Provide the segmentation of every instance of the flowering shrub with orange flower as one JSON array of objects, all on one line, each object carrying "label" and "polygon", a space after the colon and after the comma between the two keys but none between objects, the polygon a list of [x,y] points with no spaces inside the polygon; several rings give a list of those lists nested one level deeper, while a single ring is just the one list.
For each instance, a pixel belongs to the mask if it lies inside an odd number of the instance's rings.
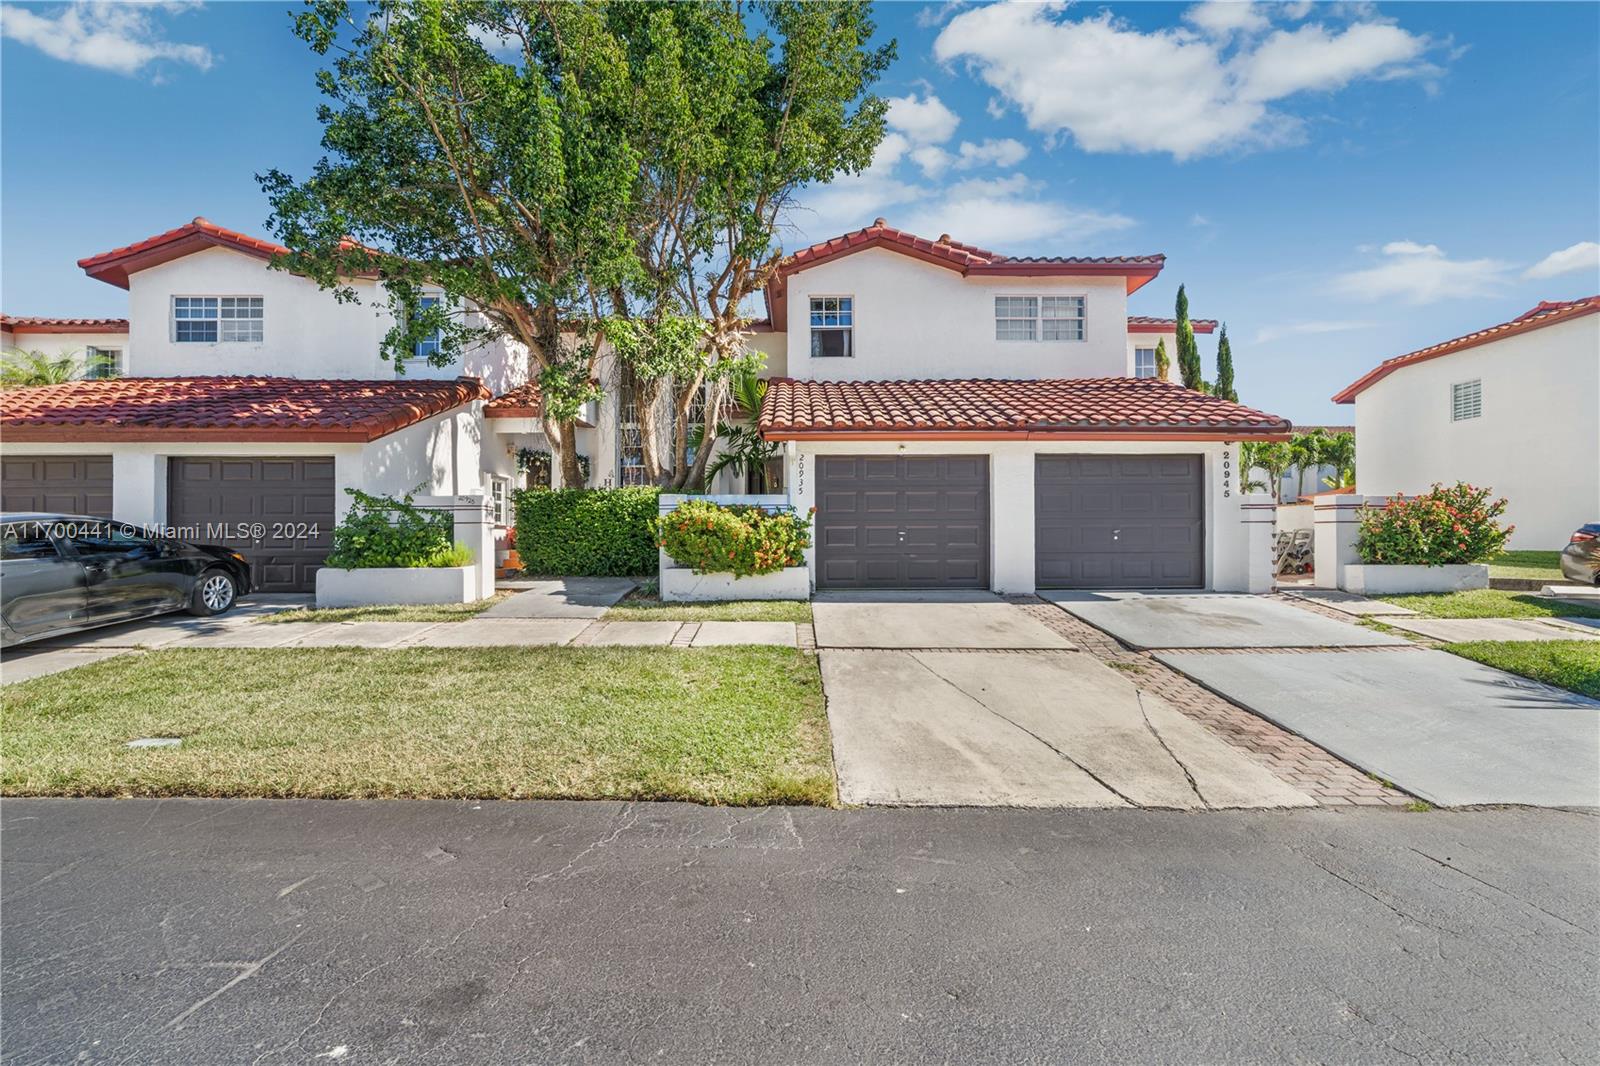
[{"label": "flowering shrub with orange flower", "polygon": [[811,544],[810,518],[790,511],[769,512],[755,506],[721,505],[708,500],[690,499],[659,519],[659,546],[681,565],[692,568],[696,573],[731,573],[738,577],[775,572],[784,568],[803,565],[803,550]]},{"label": "flowering shrub with orange flower", "polygon": [[1501,551],[1515,526],[1501,526],[1497,520],[1504,512],[1507,502],[1504,498],[1492,498],[1491,490],[1460,482],[1448,488],[1436,482],[1428,492],[1419,496],[1393,499],[1385,506],[1362,511],[1356,549],[1363,563],[1395,565],[1446,565],[1484,562]]}]

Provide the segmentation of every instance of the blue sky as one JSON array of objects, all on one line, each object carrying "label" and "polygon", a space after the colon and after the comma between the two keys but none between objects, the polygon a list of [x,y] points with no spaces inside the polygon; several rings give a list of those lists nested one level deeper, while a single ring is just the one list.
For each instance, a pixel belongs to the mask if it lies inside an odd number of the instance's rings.
[{"label": "blue sky", "polygon": [[[1381,359],[1513,317],[1538,301],[1600,293],[1600,4],[1159,4],[1004,7],[879,4],[880,35],[899,40],[899,58],[879,90],[891,100],[891,132],[870,172],[813,192],[792,217],[791,248],[886,216],[892,224],[1021,254],[1166,253],[1166,272],[1132,298],[1132,313],[1170,314],[1176,284],[1186,282],[1194,314],[1228,321],[1243,401],[1305,423],[1349,420],[1327,397]],[[317,156],[313,55],[290,33],[288,3],[3,4],[0,51],[0,300],[8,314],[111,315],[126,313],[125,292],[85,278],[74,261],[202,216],[260,234],[267,210],[252,175],[273,166],[303,175]]]}]

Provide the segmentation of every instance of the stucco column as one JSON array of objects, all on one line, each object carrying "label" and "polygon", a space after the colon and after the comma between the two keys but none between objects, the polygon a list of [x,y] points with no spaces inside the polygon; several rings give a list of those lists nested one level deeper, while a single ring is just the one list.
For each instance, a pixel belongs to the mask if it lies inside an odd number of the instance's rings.
[{"label": "stucco column", "polygon": [[167,521],[167,457],[153,452],[125,448],[112,451],[113,502],[112,518],[146,526],[164,526]]},{"label": "stucco column", "polygon": [[478,495],[456,495],[452,496],[418,496],[412,501],[419,507],[450,512],[453,518],[453,539],[469,548],[476,573],[477,598],[482,599],[493,595],[495,587],[495,554],[493,521],[488,509],[486,496]]},{"label": "stucco column", "polygon": [[1254,594],[1263,594],[1271,591],[1274,584],[1272,545],[1276,520],[1276,506],[1270,494],[1258,493],[1245,495],[1240,505],[1241,519],[1245,534],[1246,570],[1244,591]]},{"label": "stucco column", "polygon": [[805,452],[797,441],[786,441],[784,445],[785,471],[785,481],[789,503],[800,514],[809,516],[812,521],[812,546],[805,550],[804,555],[812,589],[817,588],[816,557],[816,545],[818,534],[815,521],[816,517],[810,510],[816,504],[815,481],[816,456]]},{"label": "stucco column", "polygon": [[1381,506],[1388,500],[1383,496],[1368,497],[1353,494],[1322,496],[1314,506],[1313,547],[1315,586],[1319,588],[1342,588],[1344,584],[1344,567],[1360,562],[1356,552],[1359,514],[1366,505]]},{"label": "stucco column", "polygon": [[1036,581],[1035,518],[1035,457],[1033,452],[996,446],[992,455],[990,472],[991,586],[995,592],[1014,595],[1033,594]]}]

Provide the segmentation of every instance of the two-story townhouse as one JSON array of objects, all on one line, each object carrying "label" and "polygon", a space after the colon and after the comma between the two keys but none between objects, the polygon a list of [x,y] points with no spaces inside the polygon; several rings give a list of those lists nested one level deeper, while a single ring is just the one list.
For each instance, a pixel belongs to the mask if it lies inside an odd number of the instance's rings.
[{"label": "two-story townhouse", "polygon": [[[1163,257],[1022,259],[902,233],[879,223],[785,258],[766,289],[768,320],[753,324],[747,343],[764,354],[772,385],[759,424],[783,449],[774,478],[800,507],[819,507],[816,585],[976,585],[1014,591],[1054,585],[1240,587],[1244,570],[1237,510],[1236,442],[1287,433],[1287,422],[1141,376],[1141,341],[1130,332],[1126,296],[1159,274]],[[341,303],[306,278],[268,268],[281,246],[200,220],[79,262],[88,274],[130,292],[120,378],[27,390],[0,398],[4,509],[108,513],[125,520],[190,529],[217,523],[314,524],[312,537],[230,539],[256,559],[259,588],[307,589],[351,487],[377,493],[486,494],[505,529],[511,489],[527,483],[518,454],[548,450],[525,350],[502,341],[480,347],[443,369],[416,358],[397,368],[378,353],[390,322],[374,278],[347,279],[359,300]],[[641,483],[637,410],[625,375],[604,355],[598,372],[605,395],[581,421],[576,441],[592,486]],[[715,488],[741,489],[727,473]]]},{"label": "two-story townhouse", "polygon": [[1288,421],[1144,374],[1136,362],[1144,333],[1130,333],[1127,297],[1157,276],[1165,260],[1159,255],[1087,258],[1003,256],[941,236],[933,241],[892,228],[881,219],[864,229],[800,251],[783,260],[765,290],[773,336],[783,341],[763,347],[776,370],[758,423],[767,439],[784,442],[786,481],[795,504],[816,510],[816,539],[807,559],[817,588],[971,587],[1018,593],[1044,588],[1246,588],[1249,572],[1237,446],[1249,439],[1287,439]]},{"label": "two-story townhouse", "polygon": [[129,323],[127,319],[93,318],[51,318],[0,314],[0,350],[7,352],[39,353],[51,359],[70,358],[77,366],[77,376],[83,376],[86,368],[89,376],[100,377],[118,376],[126,371],[128,349]]},{"label": "two-story townhouse", "polygon": [[1578,527],[1600,517],[1600,295],[1576,300],[1543,302],[1511,320],[1385,360],[1333,397],[1334,402],[1354,404],[1358,454],[1357,488],[1366,497],[1421,493],[1437,482],[1465,481],[1491,489],[1508,500],[1505,521],[1515,525],[1511,548],[1559,550]]}]

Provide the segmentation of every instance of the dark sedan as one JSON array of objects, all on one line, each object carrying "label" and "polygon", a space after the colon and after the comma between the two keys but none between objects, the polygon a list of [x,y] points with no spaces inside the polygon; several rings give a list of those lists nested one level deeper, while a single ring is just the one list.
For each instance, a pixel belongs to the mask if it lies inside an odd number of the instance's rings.
[{"label": "dark sedan", "polygon": [[1561,571],[1566,578],[1586,584],[1600,586],[1600,523],[1590,523],[1583,526],[1572,534],[1570,542],[1562,552],[1560,558]]},{"label": "dark sedan", "polygon": [[243,555],[229,548],[180,542],[128,523],[81,516],[31,513],[0,515],[0,646],[4,647],[136,618],[181,610],[203,616],[224,613],[249,589],[249,566]]}]

